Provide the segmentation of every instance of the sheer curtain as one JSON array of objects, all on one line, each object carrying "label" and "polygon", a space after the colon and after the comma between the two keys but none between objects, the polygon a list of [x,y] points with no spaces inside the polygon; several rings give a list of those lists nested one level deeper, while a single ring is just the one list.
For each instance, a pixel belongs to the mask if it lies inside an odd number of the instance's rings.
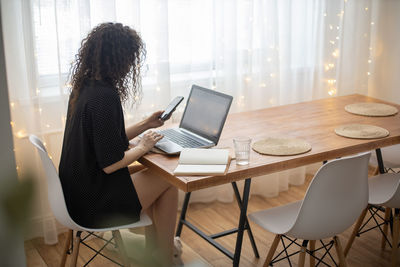
[{"label": "sheer curtain", "polygon": [[[45,184],[38,159],[26,137],[31,132],[44,140],[56,167],[59,161],[69,90],[67,79],[68,71],[82,40],[93,27],[102,22],[115,21],[131,26],[140,32],[147,49],[147,57],[143,71],[143,98],[139,106],[125,108],[126,123],[130,124],[143,118],[154,110],[163,109],[175,95],[187,96],[193,83],[235,96],[231,112],[251,110],[333,96],[354,93],[367,93],[368,80],[373,71],[375,46],[374,29],[377,6],[383,2],[368,0],[309,0],[305,1],[275,0],[63,0],[1,0],[10,101],[16,158],[21,179],[30,171],[36,174],[38,196],[32,218],[32,236],[43,235],[47,243],[57,243],[57,232],[61,230],[56,224],[49,208]],[[253,179],[252,193],[275,197],[279,191],[287,190],[290,184],[303,184],[306,167]],[[233,201],[232,189],[228,185],[193,193],[192,201]],[[183,104],[169,123],[178,122],[183,110]]]}]

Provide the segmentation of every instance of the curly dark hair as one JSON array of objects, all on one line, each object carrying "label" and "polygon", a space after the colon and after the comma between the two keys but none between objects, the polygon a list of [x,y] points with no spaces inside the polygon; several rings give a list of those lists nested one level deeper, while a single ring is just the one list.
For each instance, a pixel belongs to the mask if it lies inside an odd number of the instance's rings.
[{"label": "curly dark hair", "polygon": [[120,23],[102,23],[95,27],[81,43],[81,47],[75,57],[75,61],[71,67],[70,75],[69,79],[72,87],[72,95],[70,104],[73,110],[74,105],[85,82],[92,80],[97,80],[105,82],[109,84],[116,89],[123,103],[132,95],[132,103],[141,98],[141,81],[140,72],[146,53],[145,46],[141,38],[137,32],[131,28]]}]

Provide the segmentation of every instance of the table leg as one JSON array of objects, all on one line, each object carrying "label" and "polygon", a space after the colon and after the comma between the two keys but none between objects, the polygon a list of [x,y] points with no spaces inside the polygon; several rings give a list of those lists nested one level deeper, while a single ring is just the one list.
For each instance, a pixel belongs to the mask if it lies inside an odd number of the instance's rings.
[{"label": "table leg", "polygon": [[[259,258],[259,254],[255,241],[250,225],[248,221],[247,215],[246,214],[245,228],[247,231],[252,247],[254,253],[256,258]],[[236,182],[232,182],[232,185],[235,195],[239,208],[241,209],[243,204],[239,192]]]},{"label": "table leg", "polygon": [[184,223],[187,210],[191,194],[191,192],[187,192],[185,195],[185,196],[182,208],[180,217],[177,228],[176,232],[176,236],[179,237],[180,237],[182,231],[183,223]]},{"label": "table leg", "polygon": [[245,179],[245,183],[243,191],[243,196],[241,210],[240,214],[238,230],[236,243],[234,257],[233,262],[233,266],[235,267],[239,266],[241,250],[242,246],[243,236],[245,226],[247,215],[247,210],[249,194],[250,190],[251,178]]},{"label": "table leg", "polygon": [[385,172],[384,165],[382,157],[382,154],[380,148],[378,148],[377,150],[376,148],[376,153],[378,164],[380,174],[386,173]]}]

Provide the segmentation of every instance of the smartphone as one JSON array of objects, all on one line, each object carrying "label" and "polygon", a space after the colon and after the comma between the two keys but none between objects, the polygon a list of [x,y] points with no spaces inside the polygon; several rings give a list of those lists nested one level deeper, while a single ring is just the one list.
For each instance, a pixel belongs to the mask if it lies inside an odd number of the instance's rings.
[{"label": "smartphone", "polygon": [[177,97],[173,99],[162,114],[161,113],[160,119],[164,121],[168,120],[172,114],[175,110],[177,106],[181,103],[184,98],[185,97],[179,96],[177,96]]}]

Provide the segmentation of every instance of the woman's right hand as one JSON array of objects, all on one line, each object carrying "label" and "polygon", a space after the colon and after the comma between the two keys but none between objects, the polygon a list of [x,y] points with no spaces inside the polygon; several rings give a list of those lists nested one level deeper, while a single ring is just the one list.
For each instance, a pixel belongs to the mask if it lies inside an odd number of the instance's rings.
[{"label": "woman's right hand", "polygon": [[148,131],[142,136],[140,141],[137,146],[143,148],[146,152],[153,148],[156,143],[164,137],[163,135],[156,132],[150,131]]}]

